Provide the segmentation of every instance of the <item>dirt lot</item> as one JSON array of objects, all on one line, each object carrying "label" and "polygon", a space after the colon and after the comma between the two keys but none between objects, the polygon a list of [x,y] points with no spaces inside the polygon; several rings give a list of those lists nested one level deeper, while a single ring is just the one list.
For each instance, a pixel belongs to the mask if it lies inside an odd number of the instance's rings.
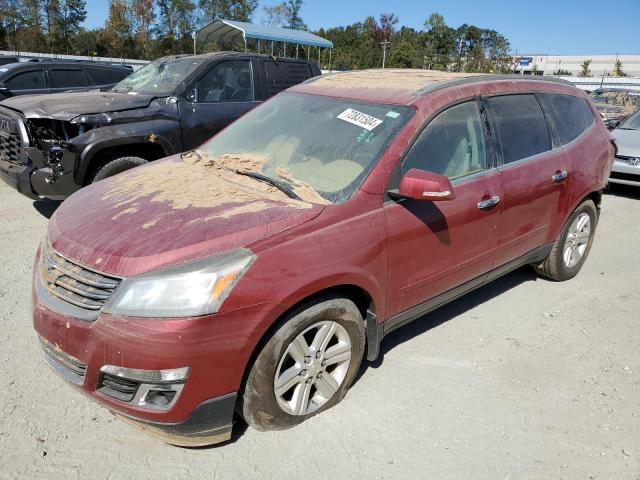
[{"label": "dirt lot", "polygon": [[385,340],[383,361],[365,368],[343,403],[292,431],[265,433],[238,428],[233,442],[216,448],[188,449],[167,446],[115,419],[109,412],[75,392],[41,362],[30,316],[30,280],[33,255],[54,204],[40,202],[35,205],[2,184],[0,188],[0,478],[65,478],[119,479],[234,478],[349,478],[614,479],[640,479],[640,265],[640,192],[622,188],[606,196],[595,245],[581,275],[561,285],[536,278],[529,269],[522,269],[392,334]]}]

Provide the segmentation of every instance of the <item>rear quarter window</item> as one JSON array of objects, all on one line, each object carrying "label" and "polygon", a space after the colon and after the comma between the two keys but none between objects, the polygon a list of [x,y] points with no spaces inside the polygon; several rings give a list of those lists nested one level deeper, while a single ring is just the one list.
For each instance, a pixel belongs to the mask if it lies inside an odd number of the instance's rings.
[{"label": "rear quarter window", "polygon": [[267,94],[269,97],[311,78],[311,71],[308,63],[300,62],[267,61],[263,63],[265,73],[265,77],[267,85]]},{"label": "rear quarter window", "polygon": [[88,74],[91,79],[93,85],[108,85],[115,84],[129,75],[132,72],[118,69],[113,69],[94,67],[87,67],[86,70]]},{"label": "rear quarter window", "polygon": [[498,147],[502,152],[503,163],[507,164],[551,150],[550,138],[543,112],[534,94],[515,94],[510,95],[491,97],[486,99],[489,106],[496,132]]},{"label": "rear quarter window", "polygon": [[594,115],[586,100],[569,95],[545,93],[540,95],[545,111],[548,116],[551,120],[562,145],[569,143],[574,140],[587,130],[594,122]]},{"label": "rear quarter window", "polygon": [[50,88],[66,88],[83,87],[87,86],[87,80],[84,72],[79,69],[51,69],[49,72]]},{"label": "rear quarter window", "polygon": [[44,89],[45,87],[44,75],[42,70],[31,70],[33,71],[22,72],[17,74],[5,81],[6,86],[11,90],[15,91],[37,89]]}]

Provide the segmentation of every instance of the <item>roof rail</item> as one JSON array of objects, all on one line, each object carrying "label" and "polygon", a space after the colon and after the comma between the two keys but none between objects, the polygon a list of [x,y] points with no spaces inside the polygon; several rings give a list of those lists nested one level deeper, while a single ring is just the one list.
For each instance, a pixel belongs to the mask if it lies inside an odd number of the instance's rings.
[{"label": "roof rail", "polygon": [[529,75],[503,74],[498,75],[495,74],[491,75],[476,75],[437,82],[423,87],[416,92],[416,96],[420,96],[444,88],[488,81],[535,81],[559,83],[564,85],[573,86],[573,84],[566,80],[554,77]]}]

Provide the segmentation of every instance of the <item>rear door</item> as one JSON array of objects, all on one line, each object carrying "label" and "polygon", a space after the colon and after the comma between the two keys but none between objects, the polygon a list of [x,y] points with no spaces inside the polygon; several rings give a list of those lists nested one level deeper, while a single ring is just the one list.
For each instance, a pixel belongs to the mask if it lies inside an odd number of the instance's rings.
[{"label": "rear door", "polygon": [[489,270],[493,267],[497,244],[497,229],[501,208],[498,175],[488,148],[486,123],[479,100],[471,100],[451,107],[436,116],[424,129],[401,163],[402,175],[413,167],[448,176],[452,183],[456,199],[436,202],[405,199],[385,202],[388,227],[388,262],[389,266],[388,315],[396,315],[466,282],[480,284]]},{"label": "rear door", "polygon": [[563,151],[553,149],[554,141],[539,101],[533,93],[494,96],[484,99],[495,133],[497,154],[500,162],[499,171],[502,196],[502,214],[498,234],[498,251],[495,265],[500,266],[518,258],[550,242],[551,227],[563,205],[570,197],[571,168]]},{"label": "rear door", "polygon": [[42,68],[36,68],[27,70],[23,70],[6,79],[4,83],[11,95],[26,95],[50,93],[46,85],[44,72]]},{"label": "rear door", "polygon": [[51,93],[55,93],[73,90],[88,90],[89,83],[85,73],[81,67],[49,67],[48,72],[49,84]]},{"label": "rear door", "polygon": [[289,60],[277,60],[260,58],[260,61],[263,73],[263,87],[265,99],[277,94],[312,77],[313,73],[308,62],[304,62]]},{"label": "rear door", "polygon": [[184,150],[188,150],[197,147],[242,115],[260,103],[256,98],[255,83],[255,62],[248,60],[225,60],[214,65],[196,81],[193,87],[187,90],[187,94],[179,102]]}]

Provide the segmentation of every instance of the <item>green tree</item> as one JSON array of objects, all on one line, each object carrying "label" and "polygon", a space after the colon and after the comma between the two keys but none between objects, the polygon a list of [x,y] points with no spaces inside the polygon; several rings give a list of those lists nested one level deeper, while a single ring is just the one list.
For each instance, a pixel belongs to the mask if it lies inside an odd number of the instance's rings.
[{"label": "green tree", "polygon": [[125,47],[131,38],[132,29],[132,25],[127,6],[124,0],[110,0],[109,5],[108,17],[105,24],[105,28],[101,32],[99,40],[107,46],[108,50],[108,55],[114,57],[126,57],[128,52],[125,51]]},{"label": "green tree", "polygon": [[586,59],[581,65],[581,71],[580,71],[578,76],[581,77],[587,77],[591,76],[591,72],[590,68],[589,68],[592,61],[591,59]]},{"label": "green tree", "polygon": [[194,17],[196,6],[191,0],[158,0],[158,9],[160,17],[157,27],[156,34],[161,36],[159,44],[160,55],[175,53],[183,53],[191,50],[191,32],[195,30],[195,19]]},{"label": "green tree", "polygon": [[204,24],[219,19],[228,19],[242,21],[250,21],[253,14],[258,5],[258,0],[199,0],[198,6],[202,12],[202,19]]},{"label": "green tree", "polygon": [[69,54],[72,46],[72,40],[79,30],[82,23],[86,18],[86,4],[85,0],[62,0],[60,4],[60,12],[57,18],[57,31],[61,41],[61,45],[66,53]]},{"label": "green tree", "polygon": [[622,61],[618,58],[616,58],[616,59],[613,70],[612,71],[611,76],[618,77],[627,77],[626,73],[624,73],[623,68]]},{"label": "green tree", "polygon": [[151,58],[151,30],[154,19],[154,0],[133,0],[132,4],[133,26],[135,32],[134,36],[137,44],[139,46],[138,51],[142,58],[148,59]]}]

